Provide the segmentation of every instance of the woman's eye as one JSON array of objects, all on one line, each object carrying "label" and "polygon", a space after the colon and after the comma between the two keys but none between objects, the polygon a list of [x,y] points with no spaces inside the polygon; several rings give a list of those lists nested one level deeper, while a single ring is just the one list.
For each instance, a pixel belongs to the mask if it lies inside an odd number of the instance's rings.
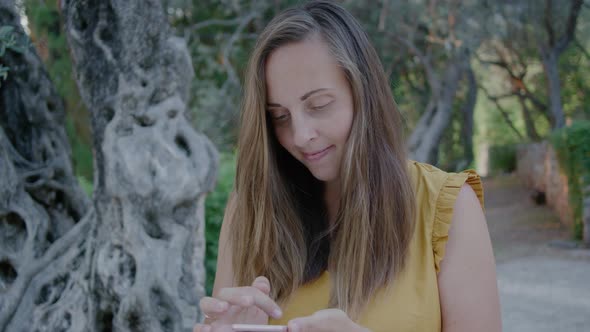
[{"label": "woman's eye", "polygon": [[274,122],[280,122],[285,121],[288,117],[288,115],[286,114],[271,114],[271,120]]},{"label": "woman's eye", "polygon": [[334,101],[330,101],[326,103],[322,103],[318,105],[313,105],[312,104],[311,109],[316,110],[322,110],[328,107]]}]

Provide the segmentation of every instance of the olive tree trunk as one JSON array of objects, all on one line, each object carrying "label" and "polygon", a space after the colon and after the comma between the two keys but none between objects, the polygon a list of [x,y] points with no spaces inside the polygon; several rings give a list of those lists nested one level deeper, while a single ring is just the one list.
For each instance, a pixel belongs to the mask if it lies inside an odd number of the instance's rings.
[{"label": "olive tree trunk", "polygon": [[[46,326],[55,326],[50,322],[60,315],[60,324],[68,324],[73,318],[66,307],[83,304],[75,299],[71,302],[54,315],[52,311],[60,306],[60,297],[67,287],[71,287],[70,293],[82,292],[75,275],[68,272],[79,267],[84,259],[84,240],[89,234],[90,227],[88,214],[91,204],[90,200],[80,187],[73,173],[71,162],[71,150],[64,126],[65,114],[64,106],[38,56],[32,48],[26,48],[22,53],[8,48],[0,61],[9,68],[7,80],[2,82],[0,89],[0,331],[34,331]],[[13,0],[0,0],[0,26],[12,26],[16,34],[22,37],[24,33]]]},{"label": "olive tree trunk", "polygon": [[[61,5],[80,92],[91,113],[95,173],[92,203],[80,190],[71,171],[69,149],[63,128],[64,112],[37,57],[31,51],[15,65],[24,71],[21,85],[14,88],[7,100],[3,84],[2,103],[39,111],[8,112],[0,118],[3,130],[0,134],[0,196],[1,236],[0,331],[190,331],[194,323],[200,320],[198,301],[204,294],[204,194],[213,187],[218,154],[207,138],[196,132],[187,120],[187,102],[193,69],[183,40],[171,36],[161,4],[157,1],[123,0],[62,0]],[[2,18],[11,9],[8,5],[1,9]],[[16,70],[11,78],[18,79]]]}]

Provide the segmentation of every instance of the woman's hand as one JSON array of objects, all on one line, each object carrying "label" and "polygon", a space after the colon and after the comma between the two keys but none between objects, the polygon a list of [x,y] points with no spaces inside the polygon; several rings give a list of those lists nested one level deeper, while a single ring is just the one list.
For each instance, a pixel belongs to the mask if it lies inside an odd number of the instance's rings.
[{"label": "woman's hand", "polygon": [[269,317],[278,318],[282,317],[282,312],[279,306],[269,297],[270,289],[270,281],[265,277],[257,277],[251,286],[247,287],[241,287],[223,288],[217,293],[215,297],[205,297],[200,300],[200,308],[206,319],[204,324],[196,324],[192,332],[213,332],[232,331],[231,324],[268,324]]},{"label": "woman's hand", "polygon": [[313,315],[290,320],[287,326],[289,332],[350,332],[370,332],[369,330],[357,324],[350,319],[346,313],[338,309],[328,309],[315,312]]}]

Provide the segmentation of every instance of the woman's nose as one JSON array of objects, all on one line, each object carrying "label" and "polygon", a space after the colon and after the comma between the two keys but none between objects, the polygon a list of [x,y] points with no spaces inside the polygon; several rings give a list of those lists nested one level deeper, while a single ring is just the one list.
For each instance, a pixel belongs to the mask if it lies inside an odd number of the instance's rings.
[{"label": "woman's nose", "polygon": [[317,137],[317,132],[315,128],[312,120],[303,115],[294,119],[293,127],[294,143],[298,148],[302,148],[306,146],[310,141]]}]

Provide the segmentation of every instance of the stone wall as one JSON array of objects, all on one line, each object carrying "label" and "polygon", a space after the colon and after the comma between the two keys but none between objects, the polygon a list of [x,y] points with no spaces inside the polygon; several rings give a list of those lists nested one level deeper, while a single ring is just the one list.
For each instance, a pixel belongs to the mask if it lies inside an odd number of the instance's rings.
[{"label": "stone wall", "polygon": [[532,190],[545,193],[546,202],[558,215],[562,223],[568,226],[573,226],[573,217],[569,202],[567,177],[560,170],[555,151],[549,142],[541,142],[542,143],[524,144],[519,146],[517,150],[517,173],[525,185]]}]

